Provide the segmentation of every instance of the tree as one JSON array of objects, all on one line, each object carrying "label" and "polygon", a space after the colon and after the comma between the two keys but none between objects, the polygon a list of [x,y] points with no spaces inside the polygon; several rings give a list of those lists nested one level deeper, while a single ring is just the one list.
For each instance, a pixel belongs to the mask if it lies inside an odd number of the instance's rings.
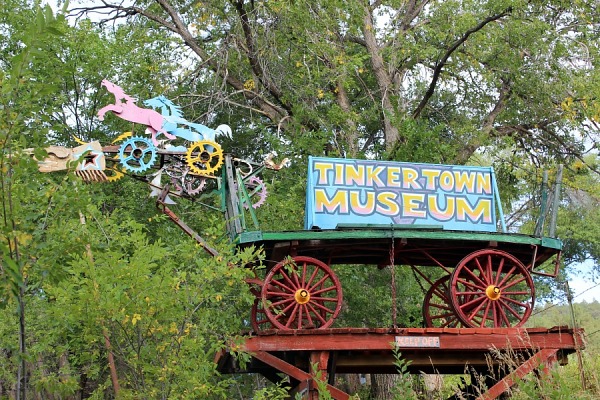
[{"label": "tree", "polygon": [[[190,3],[166,0],[140,2],[130,8],[118,2],[105,1],[102,5],[73,9],[75,13],[105,12],[107,21],[127,17],[131,21],[146,21],[149,27],[166,30],[196,55],[196,60],[184,72],[191,83],[189,97],[215,111],[232,109],[288,139],[304,139],[328,144],[339,153],[354,156],[366,152],[395,159],[463,163],[476,153],[493,144],[536,158],[547,156],[578,156],[583,152],[584,138],[573,134],[573,126],[560,106],[569,97],[582,97],[587,90],[581,84],[595,77],[593,66],[597,51],[596,33],[593,29],[595,1],[565,5],[561,2],[483,1],[401,1],[345,2],[321,1],[308,6],[299,3],[243,1]],[[417,149],[434,136],[440,145],[439,150],[425,154]]]},{"label": "tree", "polygon": [[[574,108],[595,97],[584,83],[599,79],[593,66],[597,61],[596,3],[590,0],[576,3],[507,1],[321,1],[308,5],[300,2],[272,1],[191,2],[171,0],[139,1],[132,7],[108,0],[99,5],[73,9],[74,14],[105,12],[105,23],[126,17],[128,22],[171,33],[170,39],[188,48],[197,57],[181,70],[180,99],[189,102],[188,112],[208,120],[233,124],[237,139],[252,136],[255,140],[245,145],[247,153],[260,154],[272,147],[295,156],[325,154],[352,157],[364,156],[407,161],[494,165],[501,186],[504,209],[526,218],[535,219],[529,198],[535,199],[540,180],[531,171],[563,161],[567,164],[583,160],[598,133],[581,127],[590,122],[587,118],[573,118]],[[299,183],[285,201],[294,209],[303,201]],[[303,177],[303,159],[295,164],[295,176]],[[275,189],[288,194],[286,186]],[[523,210],[511,206],[525,203]],[[238,139],[232,146],[243,148]],[[515,231],[524,225],[513,225]]]},{"label": "tree", "polygon": [[34,20],[21,35],[10,36],[10,40],[1,60],[7,71],[0,73],[0,86],[2,90],[0,118],[0,196],[2,220],[2,265],[0,269],[3,291],[1,292],[0,305],[14,307],[18,318],[18,347],[14,359],[17,365],[16,382],[16,399],[26,399],[27,383],[26,305],[25,296],[28,289],[28,271],[35,263],[35,254],[40,243],[33,240],[33,231],[38,221],[32,206],[40,203],[27,201],[32,185],[27,179],[32,163],[22,152],[28,135],[30,142],[39,143],[45,132],[43,128],[44,120],[38,113],[43,106],[38,101],[45,95],[51,94],[55,88],[50,84],[36,81],[31,71],[42,59],[42,50],[49,42],[49,36],[60,34],[61,16],[55,17],[50,7],[41,8],[38,6],[24,13]]},{"label": "tree", "polygon": [[[138,209],[138,216],[152,209],[151,219],[157,212],[152,205],[143,209],[135,198],[116,197],[107,208],[107,188],[86,186],[71,174],[54,177],[38,174],[35,161],[25,149],[33,147],[36,159],[44,158],[43,148],[50,137],[63,144],[71,142],[70,133],[86,138],[93,137],[94,124],[87,124],[95,112],[97,76],[102,73],[89,59],[94,55],[104,61],[126,56],[128,51],[105,40],[87,25],[71,28],[60,13],[56,16],[50,7],[31,6],[26,2],[11,2],[13,13],[3,7],[0,20],[8,35],[1,37],[0,108],[0,182],[2,253],[0,268],[0,355],[0,396],[23,399],[35,396],[47,398],[104,397],[111,387],[106,359],[114,355],[114,371],[123,395],[167,398],[174,391],[190,398],[206,397],[227,398],[230,381],[217,378],[212,359],[215,350],[234,338],[248,324],[238,309],[249,309],[251,300],[243,279],[249,271],[240,267],[259,257],[251,252],[232,255],[227,245],[221,249],[223,257],[215,260],[199,256],[196,248],[180,231],[160,232],[149,237],[132,219],[130,209]],[[136,186],[123,182],[122,189],[143,196]],[[210,225],[204,228],[213,234],[223,227]],[[134,56],[131,61],[143,66]],[[161,232],[168,240],[159,240]]]}]

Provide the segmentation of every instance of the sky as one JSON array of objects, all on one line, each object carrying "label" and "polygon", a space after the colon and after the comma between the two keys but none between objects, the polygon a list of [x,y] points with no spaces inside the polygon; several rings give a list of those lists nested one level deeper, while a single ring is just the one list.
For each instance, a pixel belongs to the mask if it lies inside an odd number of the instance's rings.
[{"label": "sky", "polygon": [[574,302],[592,302],[596,300],[600,302],[600,280],[597,278],[595,283],[591,277],[591,273],[592,267],[591,263],[584,263],[577,268],[579,272],[578,275],[570,274],[569,279],[569,285],[574,296]]}]

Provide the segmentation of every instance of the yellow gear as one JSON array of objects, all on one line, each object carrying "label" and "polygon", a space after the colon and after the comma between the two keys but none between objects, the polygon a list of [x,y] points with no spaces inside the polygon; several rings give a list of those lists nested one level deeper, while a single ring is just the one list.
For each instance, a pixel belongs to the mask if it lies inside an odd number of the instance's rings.
[{"label": "yellow gear", "polygon": [[119,161],[118,155],[111,159],[115,161],[113,165],[110,167],[106,167],[106,172],[110,171],[111,173],[110,175],[106,174],[108,182],[112,182],[116,181],[120,179],[124,176],[124,172],[122,170],[119,166],[119,164],[118,159]]},{"label": "yellow gear", "polygon": [[203,140],[192,143],[188,148],[186,155],[186,161],[193,173],[200,175],[212,175],[223,163],[223,153],[221,147],[215,142],[208,140]]},{"label": "yellow gear", "polygon": [[132,136],[133,134],[132,132],[128,131],[127,131],[118,136],[115,140],[112,141],[112,144],[115,144],[122,141],[124,139]]},{"label": "yellow gear", "polygon": [[[116,156],[109,160],[115,161],[111,167],[107,167],[107,171],[113,172],[109,175],[107,173],[107,181],[112,182],[116,181],[120,179],[125,175],[123,171],[119,166],[119,157],[117,153]],[[112,141],[112,144],[116,144],[120,142],[129,137],[133,136],[133,132],[127,131],[118,136],[117,138]]]}]

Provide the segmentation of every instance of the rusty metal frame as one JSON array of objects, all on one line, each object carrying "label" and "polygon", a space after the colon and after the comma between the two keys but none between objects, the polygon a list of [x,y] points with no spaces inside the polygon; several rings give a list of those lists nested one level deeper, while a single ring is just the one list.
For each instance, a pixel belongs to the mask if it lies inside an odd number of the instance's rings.
[{"label": "rusty metal frame", "polygon": [[219,252],[213,248],[195,231],[184,222],[166,205],[165,200],[169,192],[169,186],[167,183],[157,198],[156,204],[157,208],[163,212],[166,215],[189,236],[195,240],[208,254],[214,257],[218,256]]}]

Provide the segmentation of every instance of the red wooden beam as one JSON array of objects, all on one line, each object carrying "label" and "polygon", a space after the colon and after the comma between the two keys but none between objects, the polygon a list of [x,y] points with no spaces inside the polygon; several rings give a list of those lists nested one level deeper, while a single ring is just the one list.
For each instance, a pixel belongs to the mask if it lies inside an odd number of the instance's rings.
[{"label": "red wooden beam", "polygon": [[486,392],[476,399],[478,400],[491,400],[495,399],[503,393],[510,389],[517,381],[538,367],[542,364],[546,365],[555,362],[558,349],[542,349],[522,364],[514,371],[505,377],[486,391]]},{"label": "red wooden beam", "polygon": [[392,349],[397,337],[422,338],[439,338],[438,350],[481,351],[488,351],[491,347],[504,348],[509,347],[516,350],[536,348],[575,349],[575,343],[573,331],[566,329],[549,330],[504,328],[500,329],[480,328],[407,328],[400,329],[396,332],[370,332],[366,330],[356,329],[307,330],[290,334],[263,335],[249,338],[245,341],[244,350],[249,352],[260,351],[341,351],[345,350],[378,351],[388,351]]},{"label": "red wooden beam", "polygon": [[[316,390],[316,386],[314,383],[314,376],[292,365],[269,353],[262,351],[252,352],[252,356],[295,379],[301,382],[301,385],[306,385],[309,390]],[[326,383],[326,387],[334,400],[348,400],[350,395]],[[322,356],[318,354],[316,356],[319,360]]]}]

